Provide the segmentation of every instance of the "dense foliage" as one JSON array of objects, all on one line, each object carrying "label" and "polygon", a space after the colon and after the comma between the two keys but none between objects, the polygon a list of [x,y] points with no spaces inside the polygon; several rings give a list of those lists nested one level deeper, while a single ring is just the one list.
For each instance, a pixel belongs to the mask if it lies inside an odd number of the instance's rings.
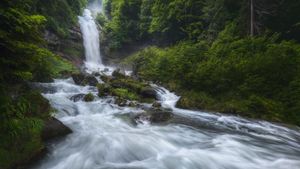
[{"label": "dense foliage", "polygon": [[300,90],[299,76],[300,72],[299,62],[300,56],[300,45],[292,42],[284,41],[280,43],[276,43],[274,38],[259,37],[255,38],[245,38],[236,40],[223,31],[219,38],[210,46],[204,42],[194,43],[185,42],[172,47],[162,49],[155,47],[148,48],[136,54],[130,58],[134,65],[134,69],[138,76],[146,79],[160,82],[177,91],[183,96],[177,106],[188,108],[195,108],[218,111],[243,115],[250,117],[267,119],[269,120],[292,123],[300,125],[300,105],[298,101],[300,96],[298,90]]},{"label": "dense foliage", "polygon": [[[239,1],[233,0],[143,0],[139,1],[133,0],[105,0],[105,12],[108,22],[101,22],[103,27],[104,43],[108,45],[111,50],[117,50],[130,43],[147,39],[151,39],[161,44],[173,44],[181,40],[187,40],[198,41],[202,39],[212,42],[225,27],[229,22],[234,22],[238,28],[236,33],[241,36],[246,36],[250,34],[250,0],[243,0]],[[254,0],[254,34],[258,35],[262,35],[268,32],[276,32],[280,33],[280,38],[299,40],[300,35],[299,26],[299,12],[300,2],[296,0],[259,0]]]},{"label": "dense foliage", "polygon": [[77,23],[77,16],[81,13],[82,7],[86,4],[87,0],[50,0],[52,1],[46,0],[38,0],[36,4],[35,3],[36,10],[38,13],[46,17],[47,21],[46,25],[48,29],[63,37],[68,35],[68,29]]},{"label": "dense foliage", "polygon": [[[75,23],[74,15],[80,12],[82,0],[78,1],[55,1],[19,0],[2,0],[0,3],[0,49],[1,53],[0,64],[0,141],[0,168],[4,168],[12,167],[18,163],[29,159],[43,148],[40,135],[44,120],[50,116],[51,110],[48,101],[42,97],[40,93],[32,90],[29,86],[28,82],[35,81],[41,81],[46,82],[51,81],[53,77],[57,76],[60,72],[73,69],[70,63],[55,55],[47,49],[43,37],[44,28],[53,28],[56,31],[63,30],[68,25]],[[71,21],[67,20],[58,21],[59,17],[63,18],[68,16],[73,18]],[[62,24],[54,28],[54,18],[56,23],[60,22]],[[66,7],[70,8],[71,14],[66,12]],[[63,8],[56,8],[59,6]]]},{"label": "dense foliage", "polygon": [[[128,59],[133,65],[134,70],[138,76],[151,80],[161,82],[180,93],[183,97],[179,101],[178,106],[189,108],[197,108],[218,111],[243,115],[251,117],[291,123],[300,125],[300,103],[296,100],[300,97],[299,70],[300,49],[299,40],[299,21],[299,1],[270,1],[266,0],[260,1],[254,1],[254,21],[250,21],[250,1],[216,0],[212,1],[206,0],[186,1],[178,0],[152,0],[148,7],[141,5],[138,25],[145,25],[142,21],[144,17],[140,12],[143,8],[147,9],[147,23],[143,30],[152,38],[157,38],[161,42],[169,44],[168,48],[151,47],[144,49]],[[253,36],[250,36],[250,24],[254,24]],[[116,14],[111,14],[112,21]],[[116,11],[111,7],[111,11]]]}]

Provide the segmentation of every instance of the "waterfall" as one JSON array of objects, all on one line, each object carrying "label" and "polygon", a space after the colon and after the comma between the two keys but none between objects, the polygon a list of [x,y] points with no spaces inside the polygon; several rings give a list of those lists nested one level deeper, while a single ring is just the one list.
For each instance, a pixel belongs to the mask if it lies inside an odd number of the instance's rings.
[{"label": "waterfall", "polygon": [[85,63],[85,67],[89,70],[93,71],[97,71],[102,65],[102,60],[100,51],[99,36],[99,32],[91,11],[89,9],[85,9],[83,13],[83,16],[79,16],[79,22],[81,30],[83,36],[83,40],[85,51],[85,55],[86,59]]}]

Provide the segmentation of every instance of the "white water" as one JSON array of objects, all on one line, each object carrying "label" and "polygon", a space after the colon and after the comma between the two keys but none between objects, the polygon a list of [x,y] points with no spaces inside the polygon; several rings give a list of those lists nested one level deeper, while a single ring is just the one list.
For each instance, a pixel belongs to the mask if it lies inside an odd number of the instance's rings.
[{"label": "white water", "polygon": [[90,10],[89,9],[85,9],[83,14],[84,15],[79,17],[79,22],[83,37],[83,41],[85,50],[85,58],[86,56],[85,67],[88,69],[94,71],[98,71],[102,66],[103,68],[102,61],[100,51],[99,36],[99,32],[97,26]]},{"label": "white water", "polygon": [[74,102],[68,99],[75,94],[92,92],[96,95],[96,88],[88,86],[84,87],[75,85],[71,79],[57,80],[53,83],[41,85],[48,88],[53,92],[44,94],[58,111],[57,117],[74,131],[67,138],[49,145],[50,153],[46,159],[41,162],[36,169],[298,169],[300,165],[300,135],[299,131],[261,121],[253,121],[231,116],[180,109],[173,107],[179,97],[163,88],[158,89],[163,107],[171,108],[175,114],[182,115],[199,125],[198,127],[180,124],[171,124],[163,126],[146,124],[133,125],[126,117],[127,113],[135,113],[144,111],[138,108],[120,107],[111,103],[112,98],[98,98],[93,102]]},{"label": "white water", "polygon": [[[146,123],[135,125],[129,120],[128,113],[134,114],[144,111],[138,108],[120,107],[112,103],[113,97],[99,98],[92,102],[74,102],[69,99],[72,95],[92,92],[96,96],[97,88],[88,86],[84,87],[75,85],[71,79],[57,80],[53,83],[41,84],[44,88],[48,88],[50,92],[43,94],[57,111],[56,117],[74,131],[64,139],[49,144],[50,154],[34,169],[300,169],[300,134],[299,129],[291,129],[266,122],[249,120],[233,116],[225,116],[221,114],[216,114],[180,109],[176,108],[175,105],[179,97],[165,89],[161,87],[153,85],[157,90],[163,107],[172,109],[173,113],[185,119],[189,123],[177,123],[165,125],[153,125]],[[85,10],[83,16],[79,18],[84,39],[84,44],[86,51],[86,60],[85,65],[91,72],[103,68],[99,47],[99,40],[97,28],[89,10]]]},{"label": "white water", "polygon": [[102,0],[90,0],[87,8],[91,11],[92,11],[92,12],[95,17],[98,13],[102,13]]}]

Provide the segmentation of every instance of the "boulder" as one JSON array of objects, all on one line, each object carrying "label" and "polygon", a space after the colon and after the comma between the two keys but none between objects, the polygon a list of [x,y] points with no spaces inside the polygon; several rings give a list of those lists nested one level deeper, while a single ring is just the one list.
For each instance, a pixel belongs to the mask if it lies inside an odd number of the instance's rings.
[{"label": "boulder", "polygon": [[157,102],[154,102],[152,105],[152,107],[156,108],[160,108],[161,107],[161,103]]},{"label": "boulder", "polygon": [[111,76],[101,75],[100,74],[100,78],[103,82],[107,83],[110,82],[113,78]]},{"label": "boulder", "polygon": [[92,75],[95,76],[99,76],[102,75],[98,72],[93,72]]},{"label": "boulder", "polygon": [[150,122],[151,123],[163,123],[167,122],[172,119],[173,115],[171,112],[171,111],[160,109],[150,109],[143,113],[139,114],[134,117],[134,119],[138,124],[141,121],[145,121],[145,120]]},{"label": "boulder", "polygon": [[105,72],[109,72],[109,70],[110,69],[106,68],[102,71]]},{"label": "boulder", "polygon": [[92,102],[94,99],[94,95],[92,93],[88,93],[88,94],[84,96],[83,100],[86,102]]},{"label": "boulder", "polygon": [[98,91],[98,95],[99,97],[108,96],[111,92],[111,86],[107,84],[99,84],[97,85]]},{"label": "boulder", "polygon": [[85,81],[86,79],[86,84],[87,84],[91,86],[96,86],[98,84],[98,80],[93,76],[91,75],[86,76],[86,77]]},{"label": "boulder", "polygon": [[168,111],[167,111],[155,110],[157,111],[153,111],[151,114],[151,115],[150,119],[151,123],[161,123],[166,122],[172,118],[172,113]]},{"label": "boulder", "polygon": [[129,108],[130,107],[137,107],[137,102],[131,101],[128,103]]},{"label": "boulder", "polygon": [[126,77],[125,73],[121,72],[121,70],[119,69],[117,69],[113,71],[112,76],[116,78],[122,78]]},{"label": "boulder", "polygon": [[73,74],[71,75],[73,80],[75,84],[80,85],[85,85],[83,83],[85,79],[85,75],[81,73],[77,74]]},{"label": "boulder", "polygon": [[115,100],[115,104],[116,104],[121,107],[123,107],[127,106],[127,100],[117,97]]},{"label": "boulder", "polygon": [[55,118],[53,117],[44,122],[44,126],[42,130],[42,138],[45,142],[46,141],[60,137],[65,136],[73,132],[72,131],[72,130],[66,126],[61,122]]},{"label": "boulder", "polygon": [[69,99],[75,102],[77,102],[81,100],[85,97],[85,94],[77,94],[73,96]]},{"label": "boulder", "polygon": [[88,74],[79,73],[77,74],[72,74],[73,82],[74,80],[75,84],[83,86],[88,85],[92,86],[96,86],[98,84],[98,80],[93,76]]},{"label": "boulder", "polygon": [[141,89],[140,94],[143,98],[151,98],[156,99],[157,94],[155,90],[153,88],[149,87],[145,87]]}]

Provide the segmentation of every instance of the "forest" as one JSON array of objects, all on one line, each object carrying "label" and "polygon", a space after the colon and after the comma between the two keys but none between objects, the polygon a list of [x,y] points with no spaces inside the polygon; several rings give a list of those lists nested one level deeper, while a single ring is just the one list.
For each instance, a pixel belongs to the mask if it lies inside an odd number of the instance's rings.
[{"label": "forest", "polygon": [[[143,45],[128,56],[121,56],[118,64],[132,69],[134,77],[142,81],[150,81],[162,85],[181,96],[176,106],[182,108],[222,113],[286,124],[300,127],[300,0],[139,0],[103,0],[103,13],[97,14],[96,21],[100,28],[101,51],[107,55],[114,52],[125,50],[129,46]],[[43,97],[40,92],[30,87],[31,82],[53,82],[54,78],[64,77],[80,70],[69,57],[64,57],[56,50],[68,50],[68,54],[81,55],[79,51],[65,47],[55,48],[45,39],[45,32],[50,32],[60,41],[73,37],[71,29],[78,24],[78,18],[82,13],[89,0],[1,0],[0,5],[0,123],[0,169],[9,169],[22,162],[31,159],[36,153],[41,151],[45,146],[41,137],[41,132],[45,121],[53,115],[54,111],[48,100]]]},{"label": "forest", "polygon": [[86,3],[85,0],[72,1],[66,0],[61,1],[59,0],[50,1],[44,0],[4,0],[0,2],[0,49],[1,53],[0,68],[0,92],[0,113],[0,169],[4,168],[13,167],[18,162],[30,159],[36,153],[42,150],[43,146],[41,138],[41,131],[44,121],[52,115],[52,109],[48,101],[37,91],[29,87],[29,82],[37,81],[42,82],[51,82],[53,77],[58,77],[62,71],[73,71],[73,65],[68,61],[50,51],[44,39],[43,33],[45,29],[53,31],[59,36],[67,36],[67,30],[77,22],[77,17]]},{"label": "forest", "polygon": [[230,0],[146,0],[142,1],[128,0],[106,0],[104,6],[107,18],[103,15],[98,15],[98,22],[103,25],[104,41],[109,41],[105,47],[110,51],[120,50],[124,46],[137,42],[152,41],[150,46],[125,59],[124,64],[132,65],[135,74],[141,78],[158,82],[179,93],[182,97],[176,105],[183,108],[190,108],[221,112],[274,121],[300,125],[299,79],[300,35],[300,18],[299,13],[300,5],[298,1],[267,0],[257,1],[244,0],[240,1]]}]

